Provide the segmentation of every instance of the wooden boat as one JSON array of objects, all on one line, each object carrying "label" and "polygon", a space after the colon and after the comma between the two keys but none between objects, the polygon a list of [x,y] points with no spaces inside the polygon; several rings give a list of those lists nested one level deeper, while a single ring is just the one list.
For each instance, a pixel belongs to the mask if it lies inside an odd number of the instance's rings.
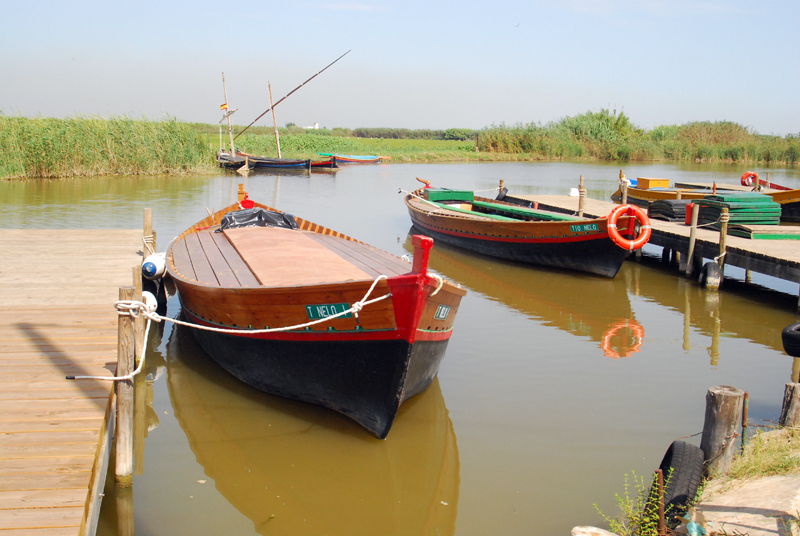
[{"label": "wooden boat", "polygon": [[[406,195],[405,201],[414,227],[429,236],[446,243],[490,256],[537,265],[581,271],[612,278],[616,275],[629,252],[642,247],[649,239],[651,232],[649,218],[640,208],[628,205],[618,207],[606,218],[592,219],[546,211],[476,196],[470,191],[460,191],[425,187]],[[634,237],[634,223],[637,219],[641,225],[638,235]]]},{"label": "wooden boat", "polygon": [[253,163],[256,169],[292,169],[299,170],[322,169],[337,169],[338,167],[335,157],[324,160],[274,158],[254,155],[241,151],[237,151],[237,157],[246,158]]},{"label": "wooden boat", "polygon": [[[194,325],[229,330],[224,333],[193,328],[196,337],[208,354],[238,379],[265,392],[326,407],[350,417],[380,438],[386,437],[401,403],[426,389],[437,374],[446,349],[461,300],[466,291],[428,272],[428,256],[434,241],[424,236],[414,237],[415,252],[413,264],[330,229],[250,201],[240,186],[240,202],[208,216],[172,241],[167,251],[167,270],[175,284],[184,316]],[[248,218],[266,221],[265,226],[241,226]],[[358,302],[364,308],[340,316]]]},{"label": "wooden boat", "polygon": [[456,435],[437,379],[411,403],[403,405],[387,441],[368,439],[353,422],[318,408],[256,392],[221,371],[203,352],[187,329],[177,325],[166,344],[167,384],[174,414],[197,461],[222,496],[257,529],[252,534],[353,534],[358,535],[455,534],[459,492],[459,455]]},{"label": "wooden boat", "polygon": [[236,155],[232,155],[228,152],[220,151],[216,153],[216,159],[220,167],[230,170],[238,171],[241,170],[250,170],[254,169],[255,163],[251,161],[243,156]]},{"label": "wooden boat", "polygon": [[321,156],[328,156],[334,158],[339,163],[347,164],[352,163],[364,164],[373,163],[378,163],[382,160],[387,160],[391,158],[385,156],[365,155],[355,155],[351,154],[349,155],[334,153],[317,153]]}]

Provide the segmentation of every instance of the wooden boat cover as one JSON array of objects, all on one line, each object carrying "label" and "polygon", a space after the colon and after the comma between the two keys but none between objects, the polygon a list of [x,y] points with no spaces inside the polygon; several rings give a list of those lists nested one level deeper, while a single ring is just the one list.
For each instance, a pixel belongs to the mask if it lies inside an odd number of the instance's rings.
[{"label": "wooden boat cover", "polygon": [[249,227],[245,228],[227,229],[223,232],[263,286],[276,287],[321,284],[351,281],[372,280],[372,277],[310,237],[308,232],[274,227]]}]

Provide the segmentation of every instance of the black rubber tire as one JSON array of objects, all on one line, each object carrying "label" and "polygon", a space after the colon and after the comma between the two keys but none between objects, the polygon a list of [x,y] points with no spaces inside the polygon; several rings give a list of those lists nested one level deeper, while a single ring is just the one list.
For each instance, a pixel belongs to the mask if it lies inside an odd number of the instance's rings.
[{"label": "black rubber tire", "polygon": [[663,472],[665,484],[664,499],[666,523],[671,528],[677,527],[687,508],[694,500],[702,479],[704,458],[703,451],[698,447],[677,439],[670,446],[665,454],[659,467]]},{"label": "black rubber tire", "polygon": [[508,189],[504,187],[498,194],[496,198],[496,200],[500,201],[504,200],[505,197],[508,192]]},{"label": "black rubber tire", "polygon": [[800,357],[800,323],[795,323],[783,328],[781,336],[784,350],[789,356],[796,357]]}]

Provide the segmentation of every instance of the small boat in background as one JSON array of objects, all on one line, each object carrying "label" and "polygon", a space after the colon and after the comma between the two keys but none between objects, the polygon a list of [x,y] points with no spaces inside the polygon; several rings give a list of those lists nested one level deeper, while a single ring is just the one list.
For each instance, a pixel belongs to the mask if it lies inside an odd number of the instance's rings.
[{"label": "small boat in background", "polygon": [[434,240],[423,236],[414,237],[414,264],[325,227],[249,200],[240,184],[239,202],[206,217],[172,241],[166,253],[167,270],[177,290],[183,314],[194,326],[192,330],[203,349],[226,370],[240,380],[264,392],[329,408],[349,417],[383,440],[387,436],[401,403],[428,388],[438,373],[465,290],[428,271],[427,262]]},{"label": "small boat in background", "polygon": [[[414,227],[437,240],[475,252],[509,260],[544,266],[580,271],[612,278],[616,275],[629,252],[640,248],[649,240],[651,233],[650,220],[642,209],[631,205],[623,205],[615,208],[607,217],[592,219],[568,215],[476,196],[474,192],[430,187],[427,183],[425,187],[406,194],[405,201]],[[637,222],[641,225],[637,233],[635,226]]]},{"label": "small boat in background", "polygon": [[216,159],[220,167],[230,170],[237,171],[253,170],[255,166],[255,163],[244,156],[232,155],[229,152],[221,151],[216,152]]},{"label": "small boat in background", "polygon": [[248,160],[253,163],[255,169],[293,169],[297,170],[326,169],[339,169],[335,158],[330,158],[326,160],[296,159],[266,157],[254,155],[241,151],[237,151],[237,157]]},{"label": "small boat in background", "polygon": [[328,156],[334,158],[339,163],[347,164],[352,163],[366,164],[371,163],[378,163],[382,160],[390,160],[390,157],[385,156],[365,155],[349,155],[334,153],[317,153],[321,156]]}]

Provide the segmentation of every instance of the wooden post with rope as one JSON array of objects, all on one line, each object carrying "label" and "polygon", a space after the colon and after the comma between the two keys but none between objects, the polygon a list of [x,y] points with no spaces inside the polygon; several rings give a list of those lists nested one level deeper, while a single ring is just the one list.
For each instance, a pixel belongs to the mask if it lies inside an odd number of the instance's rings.
[{"label": "wooden post with rope", "polygon": [[724,257],[726,250],[726,240],[729,218],[729,209],[726,207],[722,209],[720,217],[720,232],[719,255],[718,264],[720,268],[720,277],[722,277],[725,261]]},{"label": "wooden post with rope", "polygon": [[280,146],[279,135],[274,108],[270,81],[268,83],[270,102],[270,107],[272,111],[273,120],[276,143],[277,148],[278,158],[281,158],[281,150]]},{"label": "wooden post with rope", "polygon": [[[133,459],[133,382],[129,380],[118,380],[116,384],[117,394],[116,456],[115,479],[117,487],[127,487],[132,485]],[[132,316],[125,314],[119,314],[118,321],[117,376],[124,376],[134,371],[134,325]],[[119,287],[119,301],[125,301],[132,300],[134,295],[134,287]]]},{"label": "wooden post with rope", "polygon": [[695,247],[699,212],[699,206],[693,202],[692,206],[691,229],[690,233],[688,251],[686,260],[685,271],[686,276],[691,276],[694,262],[694,251]]},{"label": "wooden post with rope", "polygon": [[737,429],[741,422],[743,410],[744,392],[734,387],[722,385],[713,387],[708,390],[706,397],[705,419],[700,447],[703,451],[706,465],[705,470],[707,475],[724,474],[730,469],[736,451],[735,446],[738,435]]}]

